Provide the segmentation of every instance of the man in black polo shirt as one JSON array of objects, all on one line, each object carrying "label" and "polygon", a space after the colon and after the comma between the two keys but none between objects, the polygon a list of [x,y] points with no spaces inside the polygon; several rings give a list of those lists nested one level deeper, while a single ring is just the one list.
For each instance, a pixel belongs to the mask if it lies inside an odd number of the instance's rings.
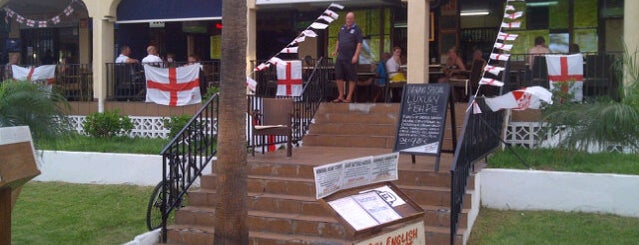
[{"label": "man in black polo shirt", "polygon": [[[335,66],[335,77],[337,81],[338,97],[332,102],[344,102],[349,103],[351,102],[357,79],[357,68],[359,55],[361,50],[363,37],[361,29],[355,24],[355,16],[353,12],[348,12],[345,19],[346,24],[341,27],[337,39],[335,52],[333,52],[333,56],[337,55]],[[345,80],[349,83],[348,95],[344,99],[345,91]]]}]

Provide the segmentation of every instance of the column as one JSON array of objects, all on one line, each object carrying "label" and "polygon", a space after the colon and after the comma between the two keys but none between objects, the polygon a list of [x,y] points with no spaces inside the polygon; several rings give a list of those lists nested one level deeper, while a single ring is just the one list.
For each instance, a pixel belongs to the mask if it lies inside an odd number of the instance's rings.
[{"label": "column", "polygon": [[429,34],[430,22],[429,18],[430,8],[429,1],[419,0],[403,0],[408,2],[407,17],[407,31],[408,35],[407,48],[407,83],[428,83],[429,75],[429,43],[428,38]]},{"label": "column", "polygon": [[94,97],[98,99],[98,111],[103,113],[107,92],[107,74],[106,63],[114,63],[114,24],[111,19],[106,18],[94,17],[93,20],[93,65]]},{"label": "column", "polygon": [[[633,54],[639,50],[639,31],[634,24],[639,23],[639,1],[635,0],[625,0],[624,3],[624,34],[623,40],[628,50],[629,54]],[[630,79],[627,72],[625,77],[624,75],[624,85],[628,85]]]},{"label": "column", "polygon": [[251,60],[257,62],[256,47],[256,39],[257,33],[256,26],[257,28],[256,17],[257,19],[256,11],[256,7],[255,0],[247,0],[247,36],[246,59],[246,74],[252,74]]}]

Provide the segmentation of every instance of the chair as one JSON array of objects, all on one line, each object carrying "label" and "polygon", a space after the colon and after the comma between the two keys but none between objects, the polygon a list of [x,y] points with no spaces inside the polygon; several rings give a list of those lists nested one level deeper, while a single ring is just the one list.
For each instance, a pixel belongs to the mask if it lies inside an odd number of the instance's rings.
[{"label": "chair", "polygon": [[[474,60],[469,74],[468,78],[453,78],[455,77],[449,79],[449,83],[453,89],[453,95],[455,95],[454,91],[457,89],[463,89],[464,93],[464,99],[468,98],[469,94],[474,94],[479,86],[479,81],[481,78],[482,71],[485,64],[484,60],[478,59],[480,60]],[[457,98],[452,98],[456,101],[457,101]]]},{"label": "chair", "polygon": [[282,135],[287,137],[287,144],[286,148],[288,157],[292,156],[292,128],[291,123],[293,116],[293,111],[294,103],[292,99],[288,98],[284,99],[268,98],[262,98],[262,111],[256,110],[252,112],[253,117],[252,126],[252,134],[253,148],[252,154],[254,157],[255,151],[255,142],[257,142],[257,138],[261,136],[262,153],[264,151],[264,147],[266,144],[266,136],[271,135]]},{"label": "chair", "polygon": [[525,85],[528,86],[541,86],[545,88],[549,89],[548,72],[546,60],[545,56],[536,56],[535,55],[533,64],[531,77],[530,84]]}]

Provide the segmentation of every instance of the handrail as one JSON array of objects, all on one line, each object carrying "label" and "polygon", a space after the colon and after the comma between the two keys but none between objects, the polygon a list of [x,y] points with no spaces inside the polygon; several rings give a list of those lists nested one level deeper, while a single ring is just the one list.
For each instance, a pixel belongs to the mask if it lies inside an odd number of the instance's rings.
[{"label": "handrail", "polygon": [[[276,96],[273,89],[268,87],[273,85],[271,80],[273,77],[271,69],[256,73],[257,89],[256,94],[248,96],[249,101],[247,110],[249,114],[252,110],[261,108],[261,98],[265,97],[292,98],[294,102],[294,111],[292,125],[292,143],[297,144],[304,137],[310,126],[313,118],[321,102],[325,100],[325,91],[330,78],[330,67],[332,67],[331,60],[320,57],[315,63],[312,69],[308,69],[308,73],[302,75],[305,79],[302,95],[298,96]],[[267,142],[254,142],[253,140],[251,127],[247,127],[247,147],[252,148],[254,145],[257,149],[263,145],[281,144],[287,141],[286,136],[276,136],[273,141]]]},{"label": "handrail", "polygon": [[478,99],[477,102],[482,109],[482,113],[476,114],[472,112],[472,107],[465,113],[464,124],[461,135],[461,139],[458,143],[450,170],[451,176],[451,185],[450,234],[451,244],[454,244],[460,216],[462,210],[468,182],[474,162],[486,156],[499,147],[501,141],[499,139],[500,135],[494,135],[494,132],[500,132],[503,125],[503,111],[492,112],[485,104],[483,100]]},{"label": "handrail", "polygon": [[167,235],[167,220],[171,212],[180,206],[184,196],[190,187],[201,174],[203,170],[213,158],[217,152],[217,127],[219,108],[219,97],[217,93],[208,100],[188,122],[184,128],[162,149],[161,154],[163,159],[162,178],[163,187],[161,196],[169,198],[164,198],[160,208],[162,215],[162,226],[161,224],[162,241],[166,243]]}]

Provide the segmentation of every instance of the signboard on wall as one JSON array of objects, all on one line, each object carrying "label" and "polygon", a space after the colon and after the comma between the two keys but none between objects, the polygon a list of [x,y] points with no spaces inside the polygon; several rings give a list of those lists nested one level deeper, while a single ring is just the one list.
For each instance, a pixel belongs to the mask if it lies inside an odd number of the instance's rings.
[{"label": "signboard on wall", "polygon": [[210,59],[221,59],[221,35],[213,35],[211,36],[210,37]]}]

